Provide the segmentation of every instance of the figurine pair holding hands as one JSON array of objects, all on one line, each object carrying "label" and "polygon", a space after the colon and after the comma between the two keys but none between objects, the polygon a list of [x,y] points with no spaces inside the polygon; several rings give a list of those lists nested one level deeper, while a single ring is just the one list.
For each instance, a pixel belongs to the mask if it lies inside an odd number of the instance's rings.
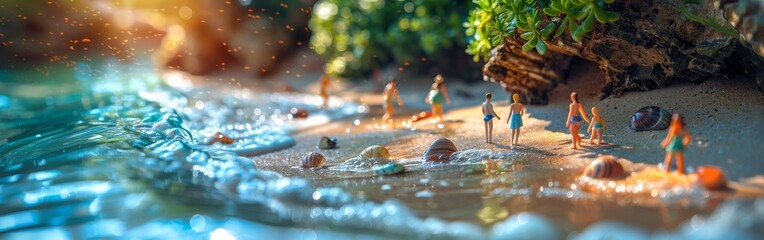
[{"label": "figurine pair holding hands", "polygon": [[[522,120],[522,116],[526,112],[523,104],[519,103],[520,97],[516,92],[513,96],[513,102],[510,106],[510,112],[507,120],[510,130],[510,147],[514,147],[515,144],[517,144],[520,132],[520,129],[523,125]],[[486,136],[486,143],[492,143],[492,134],[493,126],[492,119],[495,117],[500,120],[501,120],[493,109],[493,106],[491,102],[492,96],[491,92],[485,95],[486,101],[482,105],[482,110]]]},{"label": "figurine pair holding hands", "polygon": [[570,98],[572,102],[569,106],[569,113],[566,121],[566,125],[569,129],[573,140],[572,141],[573,146],[572,149],[578,149],[580,142],[579,130],[581,121],[583,120],[590,123],[587,132],[592,133],[588,144],[593,144],[594,138],[597,137],[597,145],[600,145],[602,141],[602,133],[606,128],[606,124],[604,120],[600,115],[598,107],[592,107],[591,111],[593,115],[591,121],[588,118],[583,106],[579,101],[577,92],[572,92]]}]

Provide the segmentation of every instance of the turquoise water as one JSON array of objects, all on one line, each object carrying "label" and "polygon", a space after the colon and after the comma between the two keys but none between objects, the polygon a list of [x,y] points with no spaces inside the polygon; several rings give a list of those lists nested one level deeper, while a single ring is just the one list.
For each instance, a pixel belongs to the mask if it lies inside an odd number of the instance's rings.
[{"label": "turquoise water", "polygon": [[[294,93],[258,93],[245,90],[215,94],[214,90],[189,88],[183,73],[160,73],[130,65],[107,61],[102,65],[77,64],[74,70],[59,69],[4,72],[0,97],[0,239],[81,239],[104,238],[147,239],[278,239],[409,238],[510,239],[520,237],[535,239],[573,238],[594,239],[616,233],[620,236],[637,238],[650,236],[646,231],[633,227],[606,221],[595,224],[579,234],[566,236],[550,221],[534,213],[516,212],[488,228],[473,223],[421,217],[405,202],[394,198],[377,202],[362,199],[338,187],[314,187],[308,180],[257,169],[248,156],[287,148],[295,144],[292,134],[301,129],[325,124],[332,120],[365,113],[366,106],[334,100],[328,110],[318,110],[314,96]],[[709,217],[695,217],[677,229],[652,235],[658,238],[715,238],[721,236],[756,239],[764,228],[764,200],[726,202]],[[470,165],[487,153],[499,158],[514,158],[512,154],[476,151],[462,151],[454,162]],[[238,140],[235,145],[205,144],[214,132],[223,132]],[[293,108],[299,108],[315,114],[303,121],[289,116]],[[363,164],[351,159],[344,170],[369,171]],[[529,195],[522,189],[512,189],[505,195]],[[417,192],[416,198],[432,198],[432,192]],[[427,166],[412,162],[415,171],[425,171]]]}]

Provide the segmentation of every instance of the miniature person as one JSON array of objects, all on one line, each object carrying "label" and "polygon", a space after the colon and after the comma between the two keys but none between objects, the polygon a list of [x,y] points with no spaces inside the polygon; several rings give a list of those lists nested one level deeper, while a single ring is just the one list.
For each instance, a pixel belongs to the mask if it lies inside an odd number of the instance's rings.
[{"label": "miniature person", "polygon": [[507,122],[509,126],[510,130],[510,147],[514,147],[517,143],[519,138],[520,129],[523,125],[522,120],[522,115],[524,115],[525,111],[524,105],[520,103],[520,95],[516,93],[512,95],[513,102],[510,106],[510,111],[509,116]]},{"label": "miniature person", "polygon": [[599,111],[597,107],[592,107],[591,111],[593,115],[592,119],[591,120],[592,124],[589,125],[587,132],[590,132],[591,136],[588,144],[592,144],[595,137],[597,137],[597,145],[601,145],[602,139],[602,133],[606,128],[606,124],[604,120],[599,113]]},{"label": "miniature person", "polygon": [[577,92],[572,92],[570,98],[572,102],[569,107],[569,113],[567,117],[566,124],[570,131],[572,138],[573,149],[578,149],[578,146],[580,146],[580,142],[579,129],[582,118],[589,124],[589,120],[584,109],[583,105],[579,102]]},{"label": "miniature person", "polygon": [[492,134],[493,126],[492,119],[495,117],[500,120],[500,119],[494,110],[491,103],[492,95],[491,93],[486,93],[485,97],[486,101],[482,105],[482,112],[484,116],[483,121],[484,119],[484,123],[486,138],[486,143],[492,143]]},{"label": "miniature person", "polygon": [[446,90],[446,88],[443,82],[444,80],[442,76],[439,74],[435,76],[435,80],[431,87],[431,89],[425,101],[432,106],[432,113],[439,121],[443,121],[443,102],[450,104],[450,99]]},{"label": "miniature person", "polygon": [[385,87],[383,94],[385,113],[382,118],[382,121],[385,122],[392,117],[393,109],[393,100],[397,101],[399,107],[403,106],[403,103],[398,93],[397,85],[397,81],[394,77],[389,82]]},{"label": "miniature person", "polygon": [[683,157],[683,152],[685,148],[691,141],[691,134],[684,128],[681,114],[673,114],[667,137],[661,142],[661,146],[666,149],[666,155],[664,163],[665,171],[669,171],[672,158],[672,154],[676,157],[677,173],[684,174]]},{"label": "miniature person", "polygon": [[328,93],[328,89],[330,85],[330,79],[328,75],[324,74],[322,77],[320,84],[320,95],[322,99],[322,104],[320,108],[324,109],[328,108],[329,97]]}]

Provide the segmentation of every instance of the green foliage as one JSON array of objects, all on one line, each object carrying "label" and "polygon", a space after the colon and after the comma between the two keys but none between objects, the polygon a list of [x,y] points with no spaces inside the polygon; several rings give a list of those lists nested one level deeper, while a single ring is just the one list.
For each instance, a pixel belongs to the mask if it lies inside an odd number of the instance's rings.
[{"label": "green foliage", "polygon": [[315,4],[309,24],[312,34],[310,45],[313,50],[326,59],[326,72],[333,75],[355,76],[368,73],[371,69],[393,63],[407,65],[419,63],[424,57],[430,61],[450,53],[446,50],[462,48],[465,42],[462,23],[466,17],[469,1],[430,0],[398,0],[394,1],[376,0],[320,0]]},{"label": "green foliage", "polygon": [[735,30],[724,26],[715,21],[713,17],[704,17],[696,15],[689,11],[687,5],[694,4],[696,5],[701,4],[700,0],[686,0],[681,3],[679,7],[682,14],[689,19],[696,22],[700,23],[728,36],[739,37],[739,33]]},{"label": "green foliage", "polygon": [[479,61],[480,57],[487,61],[491,48],[500,45],[505,38],[514,38],[518,35],[527,42],[521,47],[525,52],[534,49],[540,54],[545,54],[547,50],[546,41],[561,36],[567,30],[573,40],[580,42],[584,36],[593,30],[596,22],[604,23],[617,21],[621,16],[617,13],[604,10],[605,5],[613,2],[616,0],[473,0],[477,7],[470,12],[468,22],[464,23],[466,29],[465,33],[470,39],[467,50],[468,53],[474,56],[474,61]]}]

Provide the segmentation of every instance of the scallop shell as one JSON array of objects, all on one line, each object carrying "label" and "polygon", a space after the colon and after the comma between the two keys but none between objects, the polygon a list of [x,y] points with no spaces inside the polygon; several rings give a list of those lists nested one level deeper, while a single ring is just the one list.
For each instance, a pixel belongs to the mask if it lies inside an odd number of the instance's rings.
[{"label": "scallop shell", "polygon": [[379,174],[380,175],[390,175],[398,173],[403,171],[404,169],[402,165],[393,162],[389,162],[387,163],[382,165],[374,168],[375,173]]},{"label": "scallop shell", "polygon": [[669,127],[672,116],[672,114],[666,110],[659,107],[653,106],[647,106],[649,107],[644,107],[635,112],[631,119],[629,123],[629,127],[633,130],[637,131],[658,130],[665,129]]},{"label": "scallop shell", "polygon": [[623,176],[625,172],[623,166],[611,156],[603,156],[593,161],[585,168],[584,175],[591,178],[617,178]]},{"label": "scallop shell", "polygon": [[321,167],[325,161],[325,160],[324,156],[319,153],[313,152],[311,152],[301,158],[300,161],[300,166],[303,168],[312,168]]},{"label": "scallop shell", "polygon": [[446,138],[439,138],[434,141],[429,146],[424,154],[424,158],[426,162],[450,162],[450,157],[453,153],[457,151],[455,144],[450,140]]},{"label": "scallop shell", "polygon": [[368,161],[375,161],[379,163],[386,163],[390,157],[390,153],[389,152],[385,147],[377,145],[375,145],[367,148],[362,151],[359,156],[362,159]]},{"label": "scallop shell", "polygon": [[726,188],[726,178],[723,172],[719,167],[707,165],[699,167],[696,174],[701,182],[707,189],[712,190],[720,190]]},{"label": "scallop shell", "polygon": [[318,147],[318,148],[323,149],[329,149],[336,148],[337,141],[336,138],[329,138],[325,136],[324,136],[319,140]]}]

